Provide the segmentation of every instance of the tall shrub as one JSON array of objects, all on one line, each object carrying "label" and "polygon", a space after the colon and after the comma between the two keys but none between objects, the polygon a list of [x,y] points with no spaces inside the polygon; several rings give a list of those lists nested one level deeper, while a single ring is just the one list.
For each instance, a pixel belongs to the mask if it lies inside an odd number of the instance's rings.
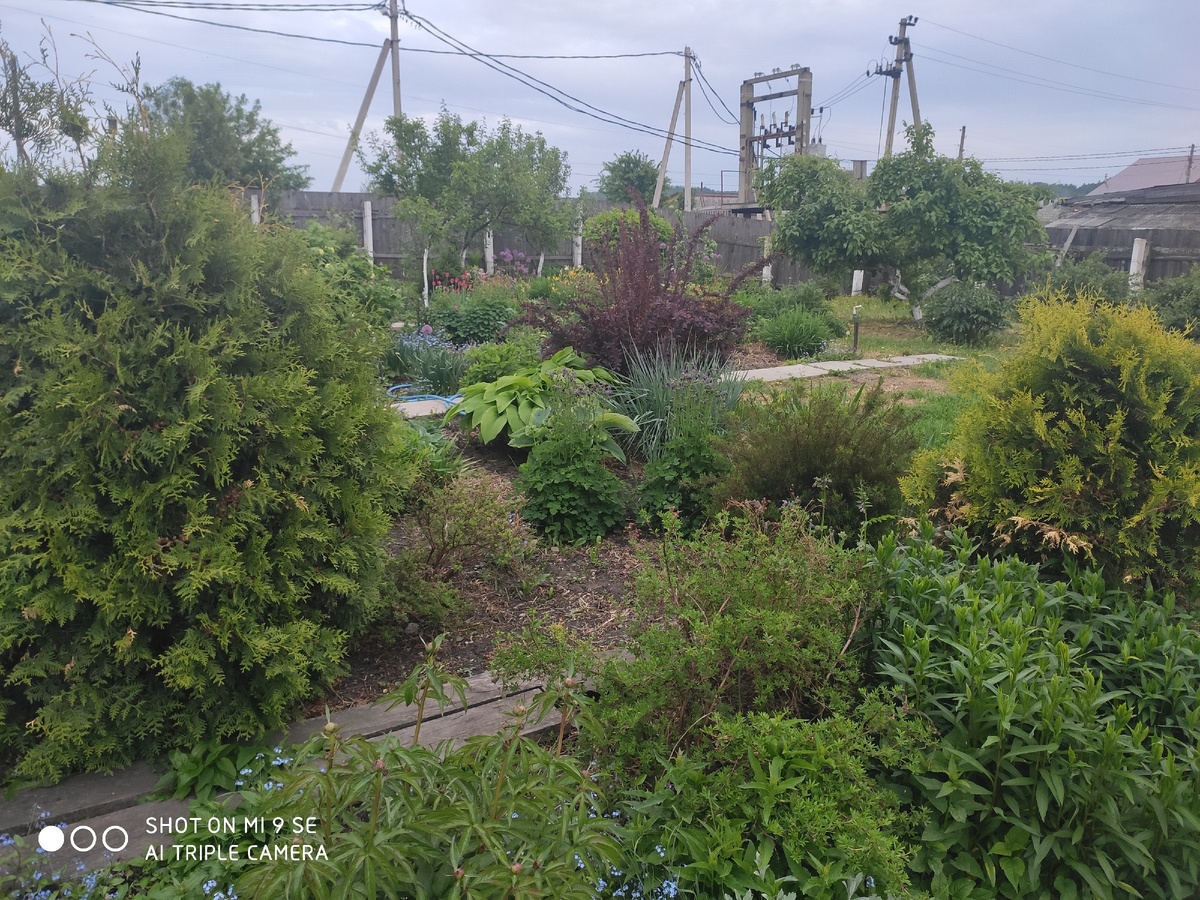
[{"label": "tall shrub", "polygon": [[95,162],[90,178],[60,176],[49,186],[0,171],[0,544],[0,754],[21,775],[38,777],[116,766],[175,744],[264,733],[339,672],[347,634],[361,628],[375,603],[387,509],[415,472],[403,457],[402,426],[383,402],[374,376],[381,347],[366,309],[324,281],[303,238],[286,229],[256,228],[226,192],[185,186],[183,145],[143,134],[134,125]]},{"label": "tall shrub", "polygon": [[705,248],[706,223],[687,235],[678,224],[665,242],[656,230],[649,211],[642,202],[636,226],[619,220],[616,243],[601,242],[597,249],[597,285],[594,293],[574,296],[557,309],[528,305],[525,320],[549,332],[548,344],[556,349],[571,345],[595,364],[623,373],[628,353],[636,351],[646,353],[669,343],[696,353],[728,355],[744,333],[752,311],[729,299],[740,278],[721,294],[705,294],[692,278]]},{"label": "tall shrub", "polygon": [[923,508],[937,506],[972,529],[975,534],[1033,561],[1070,555],[1092,561],[1111,581],[1140,582],[1149,577],[1158,585],[1196,584],[1200,566],[1195,547],[1200,546],[1200,349],[1181,335],[1166,332],[1152,310],[1109,305],[1085,288],[1072,300],[1060,292],[1034,295],[1020,307],[1024,341],[994,375],[980,376],[980,401],[963,412],[949,447],[918,459],[917,474],[905,481],[906,498]]}]

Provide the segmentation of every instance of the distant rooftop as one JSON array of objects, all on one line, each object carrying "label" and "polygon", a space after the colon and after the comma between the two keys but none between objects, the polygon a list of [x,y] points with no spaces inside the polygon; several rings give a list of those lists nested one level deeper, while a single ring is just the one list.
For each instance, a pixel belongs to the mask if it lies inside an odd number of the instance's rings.
[{"label": "distant rooftop", "polygon": [[[1113,193],[1118,193],[1163,185],[1173,185],[1189,183],[1200,183],[1200,155],[1192,157],[1183,155],[1179,156],[1141,158],[1116,174],[1108,178],[1090,192],[1089,197]],[[1189,173],[1189,158],[1191,162]]]}]

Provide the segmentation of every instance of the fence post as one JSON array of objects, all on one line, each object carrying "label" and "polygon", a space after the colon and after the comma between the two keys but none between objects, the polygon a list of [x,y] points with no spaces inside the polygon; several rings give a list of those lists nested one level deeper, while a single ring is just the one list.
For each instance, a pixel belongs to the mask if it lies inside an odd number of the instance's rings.
[{"label": "fence post", "polygon": [[372,203],[368,200],[363,200],[363,247],[369,261],[373,264],[374,257],[373,220],[372,207]]},{"label": "fence post", "polygon": [[[772,283],[772,265],[769,263],[763,267],[761,275],[761,283],[769,287]],[[770,256],[771,252],[771,238],[768,234],[763,240],[763,256]]]},{"label": "fence post", "polygon": [[851,296],[861,296],[863,291],[865,272],[861,269],[857,269],[853,271]]},{"label": "fence post", "polygon": [[1141,290],[1144,285],[1145,275],[1149,253],[1149,244],[1145,238],[1136,238],[1134,241],[1131,256],[1129,272],[1129,289],[1132,294]]},{"label": "fence post", "polygon": [[261,195],[256,191],[248,191],[246,195],[250,206],[250,217],[253,225],[258,226],[261,222]]},{"label": "fence post", "polygon": [[494,235],[492,229],[489,228],[485,233],[484,246],[484,263],[485,273],[490,277],[494,272]]},{"label": "fence post", "polygon": [[581,217],[576,220],[574,233],[572,239],[572,268],[580,268],[582,264],[583,236],[583,219]]}]

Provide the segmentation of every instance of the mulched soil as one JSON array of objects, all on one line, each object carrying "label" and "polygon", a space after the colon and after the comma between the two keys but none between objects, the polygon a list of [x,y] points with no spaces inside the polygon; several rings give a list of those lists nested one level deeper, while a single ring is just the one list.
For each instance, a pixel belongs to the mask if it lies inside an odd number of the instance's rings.
[{"label": "mulched soil", "polygon": [[[639,564],[637,527],[630,525],[627,531],[612,534],[597,546],[559,548],[538,546],[530,561],[531,572],[547,576],[524,595],[512,585],[501,585],[479,578],[477,572],[464,572],[451,581],[470,605],[432,629],[418,627],[419,623],[376,630],[358,639],[347,660],[349,670],[320,701],[309,704],[303,712],[308,716],[373,702],[404,680],[425,657],[424,642],[442,631],[447,634],[437,657],[449,672],[465,677],[486,671],[497,643],[535,619],[564,624],[575,636],[587,640],[600,651],[623,647],[632,612],[629,604],[631,579]],[[475,476],[490,479],[498,489],[510,492],[519,459],[509,458],[509,450],[490,451],[469,445],[462,448]],[[394,535],[404,531],[402,522]]]}]

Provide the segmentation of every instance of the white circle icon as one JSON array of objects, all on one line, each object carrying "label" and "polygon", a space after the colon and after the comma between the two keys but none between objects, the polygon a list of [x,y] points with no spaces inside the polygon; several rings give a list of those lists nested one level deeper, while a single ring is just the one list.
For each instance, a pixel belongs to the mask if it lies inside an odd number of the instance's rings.
[{"label": "white circle icon", "polygon": [[66,838],[63,829],[54,825],[43,827],[40,831],[38,837],[39,846],[46,852],[56,852],[64,846]]}]

